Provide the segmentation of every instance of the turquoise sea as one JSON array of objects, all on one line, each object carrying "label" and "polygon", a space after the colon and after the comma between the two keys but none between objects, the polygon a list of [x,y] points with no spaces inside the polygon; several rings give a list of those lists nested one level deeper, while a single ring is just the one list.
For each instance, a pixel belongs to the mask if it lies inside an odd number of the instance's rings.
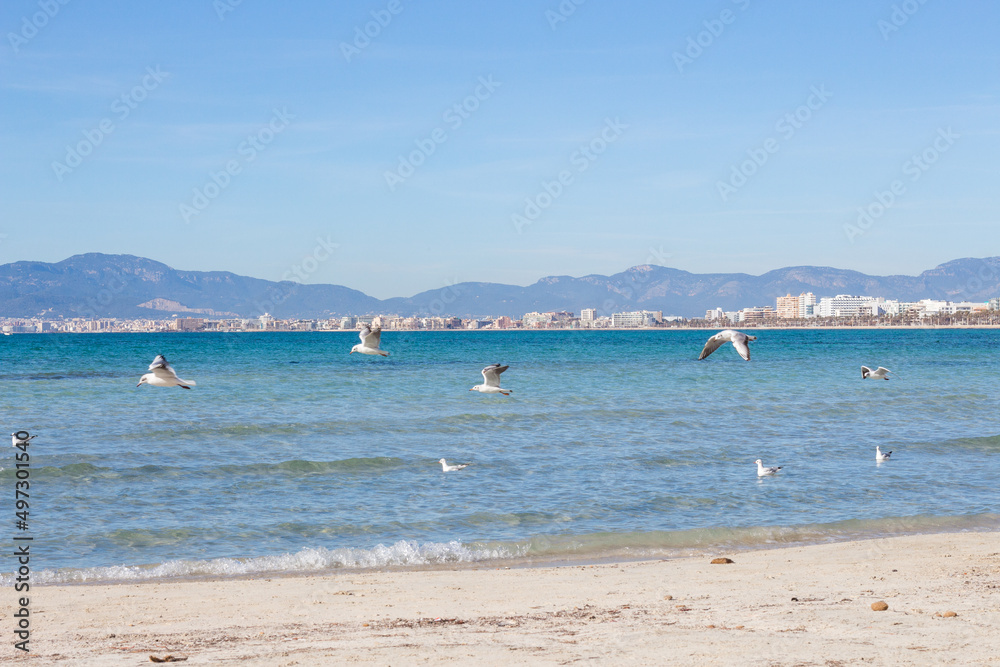
[{"label": "turquoise sea", "polygon": [[[32,432],[30,507],[33,579],[37,582],[103,581],[459,563],[655,557],[724,549],[922,532],[1000,528],[1000,330],[758,330],[749,364],[727,344],[704,362],[695,361],[710,331],[666,331],[384,332],[382,344],[390,358],[349,355],[355,332],[309,333],[22,335],[0,337],[0,420],[7,432]],[[164,354],[194,389],[134,386],[156,354]],[[8,445],[0,460],[7,539],[14,535],[14,452]],[[510,364],[502,379],[511,397],[470,392],[485,364]],[[899,375],[888,382],[861,379],[860,365],[889,367]],[[785,468],[774,478],[757,479],[754,459]],[[437,460],[474,464],[461,472],[443,473]],[[875,444],[894,452],[891,462],[875,464]],[[0,567],[9,583],[10,559]]]}]

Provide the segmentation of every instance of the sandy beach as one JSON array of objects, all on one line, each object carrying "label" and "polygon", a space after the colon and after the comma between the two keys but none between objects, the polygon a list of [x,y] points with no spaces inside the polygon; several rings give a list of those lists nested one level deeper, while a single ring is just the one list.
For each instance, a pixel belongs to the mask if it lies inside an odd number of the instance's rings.
[{"label": "sandy beach", "polygon": [[[996,532],[924,535],[764,550],[706,554],[679,559],[554,567],[344,572],[325,575],[206,581],[34,587],[31,592],[32,630],[30,655],[13,649],[9,633],[2,655],[35,664],[138,665],[169,654],[192,664],[314,665],[321,664],[513,664],[856,665],[1000,664],[1000,536]],[[3,595],[3,615],[11,619],[14,590]],[[731,557],[733,564],[711,564],[713,557]],[[874,612],[872,604],[883,600],[889,608]]]}]

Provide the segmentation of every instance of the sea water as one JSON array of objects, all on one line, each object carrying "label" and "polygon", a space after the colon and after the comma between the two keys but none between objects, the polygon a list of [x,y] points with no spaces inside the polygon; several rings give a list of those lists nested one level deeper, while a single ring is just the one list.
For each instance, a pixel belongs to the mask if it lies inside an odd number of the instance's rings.
[{"label": "sea water", "polygon": [[[728,343],[703,362],[696,359],[710,332],[696,330],[383,332],[388,358],[347,354],[358,339],[354,332],[281,333],[27,334],[0,338],[0,420],[6,430],[32,432],[30,506],[34,582],[101,581],[457,563],[655,557],[694,551],[938,531],[1000,528],[1000,330],[833,330],[757,330],[749,364]],[[193,389],[134,386],[156,354],[165,354],[181,377],[198,382]],[[0,458],[6,533],[14,536],[14,448]],[[469,392],[491,362],[511,365],[501,380],[510,397]],[[895,370],[891,381],[862,380],[861,364]],[[756,459],[784,467],[776,477],[757,479]],[[461,472],[443,473],[437,460],[473,464]],[[875,445],[894,452],[889,462],[876,464]],[[9,584],[11,561],[0,566]]]}]

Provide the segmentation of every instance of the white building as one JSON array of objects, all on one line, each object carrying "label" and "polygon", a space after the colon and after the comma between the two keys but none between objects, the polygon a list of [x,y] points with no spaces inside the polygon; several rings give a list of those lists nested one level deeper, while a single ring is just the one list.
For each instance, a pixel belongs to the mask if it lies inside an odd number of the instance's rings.
[{"label": "white building", "polygon": [[868,296],[838,295],[834,297],[822,297],[815,308],[815,314],[820,317],[854,317],[864,315],[879,315],[882,311],[880,304],[883,300]]},{"label": "white building", "polygon": [[799,318],[811,318],[816,316],[815,310],[817,301],[815,294],[810,292],[800,294],[799,299]]},{"label": "white building", "polygon": [[585,308],[581,310],[580,319],[581,323],[589,323],[593,322],[596,318],[596,312],[597,312],[595,308]]},{"label": "white building", "polygon": [[652,327],[662,322],[662,311],[630,311],[632,312],[613,313],[611,317],[611,326],[617,328],[629,328]]},{"label": "white building", "polygon": [[525,314],[522,318],[522,324],[524,328],[534,328],[543,325],[547,325],[552,321],[552,317],[550,313],[545,313],[531,312]]},{"label": "white building", "polygon": [[709,321],[719,320],[726,319],[726,313],[720,308],[718,307],[714,309],[706,311],[705,319]]}]

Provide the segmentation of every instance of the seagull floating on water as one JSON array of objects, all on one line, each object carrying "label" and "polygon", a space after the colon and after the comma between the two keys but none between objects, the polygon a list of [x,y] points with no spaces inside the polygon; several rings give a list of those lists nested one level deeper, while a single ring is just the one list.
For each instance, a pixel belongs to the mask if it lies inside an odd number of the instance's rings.
[{"label": "seagull floating on water", "polygon": [[148,384],[152,386],[165,387],[177,386],[188,389],[196,385],[196,381],[189,381],[180,379],[172,367],[163,355],[157,355],[148,368],[150,372],[142,375],[137,386],[144,384]]},{"label": "seagull floating on water", "polygon": [[443,457],[439,462],[442,466],[443,472],[451,472],[461,470],[467,467],[472,464],[459,464],[449,465]]},{"label": "seagull floating on water", "polygon": [[776,474],[784,466],[768,467],[763,466],[761,459],[757,459],[755,462],[758,468],[757,473],[758,477],[768,476]]},{"label": "seagull floating on water", "polygon": [[500,375],[510,367],[506,365],[502,366],[496,363],[483,368],[481,372],[484,379],[484,383],[470,388],[470,391],[477,391],[481,393],[499,393],[508,396],[511,390],[505,390],[500,387]]},{"label": "seagull floating on water", "polygon": [[890,459],[892,451],[887,452],[885,453],[881,452],[880,448],[877,444],[876,449],[876,456],[875,454],[876,461],[886,461]]},{"label": "seagull floating on water", "polygon": [[25,431],[18,431],[11,434],[12,440],[12,447],[16,447],[20,444],[24,443],[28,443],[32,439],[38,436],[36,435],[31,435]]},{"label": "seagull floating on water", "polygon": [[361,343],[353,346],[350,353],[357,352],[361,354],[372,355],[379,355],[385,357],[389,356],[388,352],[380,350],[381,327],[377,327],[374,329],[365,324],[359,332],[359,336]]},{"label": "seagull floating on water", "polygon": [[868,378],[889,380],[888,374],[892,372],[890,370],[880,366],[874,371],[865,366],[861,366],[863,380]]},{"label": "seagull floating on water", "polygon": [[702,351],[698,359],[701,360],[705,359],[726,342],[731,342],[734,347],[743,359],[749,361],[750,359],[749,341],[755,341],[757,336],[751,336],[735,330],[724,330],[709,338]]}]

